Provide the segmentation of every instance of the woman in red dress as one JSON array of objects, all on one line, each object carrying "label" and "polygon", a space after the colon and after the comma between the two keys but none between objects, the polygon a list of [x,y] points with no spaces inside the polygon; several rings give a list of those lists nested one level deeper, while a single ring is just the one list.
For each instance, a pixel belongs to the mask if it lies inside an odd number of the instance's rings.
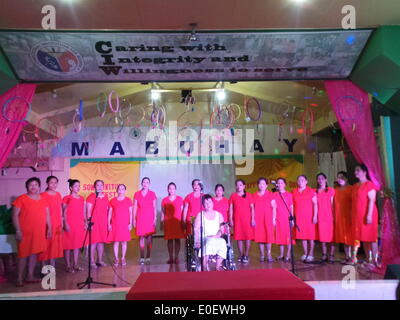
[{"label": "woman in red dress", "polygon": [[183,219],[183,224],[187,234],[191,234],[191,228],[192,218],[194,219],[197,215],[202,209],[201,200],[202,195],[203,197],[201,182],[199,179],[194,179],[192,182],[192,186],[193,192],[187,195],[184,200]]},{"label": "woman in red dress", "polygon": [[[83,242],[85,237],[86,222],[85,213],[85,201],[83,197],[79,195],[80,188],[80,184],[79,180],[73,179],[68,179],[69,185],[70,195],[63,197],[63,203],[64,230],[63,241],[64,255],[66,266],[66,271],[71,273],[75,271],[81,271],[84,269],[78,266],[79,250],[83,246]],[[71,250],[73,253],[73,264],[71,267]]]},{"label": "woman in red dress", "polygon": [[[155,193],[149,189],[150,184],[150,180],[148,177],[144,177],[141,182],[142,189],[138,191],[134,194],[133,217],[133,223],[136,230],[136,235],[139,236],[140,256],[140,264],[150,264],[150,256],[152,245],[152,234],[155,233],[157,213],[156,212],[156,200],[157,198]],[[146,260],[145,259],[145,247],[147,247],[147,251]]]},{"label": "woman in red dress", "polygon": [[[164,239],[167,240],[167,244],[169,256],[168,264],[179,264],[179,260],[178,258],[180,250],[181,244],[181,239],[185,238],[185,232],[182,225],[183,203],[183,198],[176,195],[176,186],[174,182],[169,183],[167,188],[168,196],[163,199],[161,205],[162,210],[161,217],[161,229],[164,230]],[[174,243],[175,245],[175,251],[174,248]]]},{"label": "woman in red dress", "polygon": [[317,226],[316,222],[318,210],[317,198],[315,190],[307,186],[308,180],[304,174],[297,177],[297,183],[298,187],[293,190],[293,195],[294,213],[297,225],[299,228],[295,230],[295,238],[302,240],[302,244],[304,252],[301,258],[302,261],[307,262],[314,262],[314,248],[315,244],[314,241],[317,240]]},{"label": "woman in red dress", "polygon": [[[133,204],[130,198],[125,196],[126,188],[125,184],[121,184],[117,186],[117,192],[118,196],[114,198],[110,201],[108,216],[108,227],[109,235],[108,239],[110,242],[114,242],[113,248],[115,257],[114,266],[118,266],[120,263],[122,266],[126,266],[126,262],[127,242],[131,240],[131,236],[130,231],[132,230],[133,222]],[[119,245],[121,242],[122,256],[120,261],[118,257],[119,253]]]},{"label": "woman in red dress", "polygon": [[[96,269],[98,265],[99,266],[103,267],[107,265],[103,260],[104,244],[108,242],[108,218],[109,200],[106,194],[103,193],[104,186],[104,182],[101,180],[96,180],[94,183],[95,192],[89,195],[86,200],[86,210],[87,220],[93,222],[92,231],[91,260],[91,267]],[[95,253],[97,250],[97,263],[95,263]]]},{"label": "woman in red dress", "polygon": [[337,180],[338,186],[335,190],[334,204],[335,222],[335,242],[344,244],[345,260],[341,261],[342,264],[353,264],[355,258],[352,254],[352,247],[357,247],[357,243],[353,238],[352,207],[352,186],[348,184],[348,176],[346,172],[341,171],[337,175]]},{"label": "woman in red dress", "polygon": [[355,166],[355,175],[359,182],[353,186],[353,192],[352,197],[353,201],[354,223],[354,238],[362,242],[368,261],[367,267],[373,268],[374,266],[380,267],[378,252],[378,246],[377,242],[378,238],[378,212],[376,204],[376,193],[377,187],[371,180],[369,175],[368,168],[363,164]]},{"label": "woman in red dress", "polygon": [[44,261],[45,264],[50,264],[55,268],[55,259],[60,258],[64,256],[63,251],[63,236],[62,207],[62,198],[60,193],[56,191],[58,184],[58,178],[54,176],[49,176],[46,180],[47,186],[48,186],[45,192],[41,193],[41,195],[48,203],[50,212],[50,216],[52,228],[52,238],[47,240],[47,250],[39,255],[38,260],[40,261]]},{"label": "woman in red dress", "polygon": [[[255,217],[255,242],[259,243],[260,255],[260,261],[263,262],[263,261],[272,262],[274,261],[271,254],[271,249],[272,245],[275,241],[275,229],[273,225],[272,208],[271,204],[272,198],[272,193],[267,190],[268,184],[267,179],[262,177],[258,179],[258,191],[253,194]],[[267,250],[267,256],[265,259],[265,246]]]},{"label": "woman in red dress", "polygon": [[[334,238],[334,221],[333,206],[334,202],[335,190],[327,185],[327,176],[323,173],[319,173],[317,176],[317,182],[318,186],[317,191],[318,213],[317,217],[318,229],[318,238],[322,245],[322,261],[326,261],[329,263],[334,263],[334,255],[335,251]],[[327,246],[328,242],[330,245],[330,253],[328,258],[327,251]]]},{"label": "woman in red dress", "polygon": [[[287,262],[291,262],[291,250],[290,233],[292,228],[293,243],[294,245],[294,238],[293,225],[292,221],[289,228],[289,215],[293,215],[293,198],[291,193],[285,190],[286,186],[286,180],[283,178],[278,178],[276,182],[277,191],[274,196],[271,202],[272,208],[273,220],[273,224],[276,229],[275,239],[275,243],[280,245],[280,256],[276,259]],[[286,259],[284,257],[284,249],[286,245],[287,247]]]},{"label": "woman in red dress", "polygon": [[[238,262],[249,263],[249,253],[251,244],[251,240],[254,240],[255,217],[253,199],[252,195],[245,191],[245,182],[241,178],[235,181],[236,192],[231,195],[230,200],[230,224],[234,229],[234,239],[237,240],[239,253]],[[245,248],[242,247],[245,243]]]},{"label": "woman in red dress", "polygon": [[52,229],[49,209],[47,201],[40,194],[40,178],[34,177],[27,180],[25,184],[28,193],[19,196],[13,203],[13,213],[12,218],[16,233],[16,237],[18,248],[18,263],[17,286],[23,286],[24,280],[24,273],[28,262],[28,275],[24,282],[30,283],[39,282],[42,280],[34,277],[34,270],[36,265],[37,255],[47,250],[47,239],[51,239],[51,233]]},{"label": "woman in red dress", "polygon": [[229,200],[225,197],[224,196],[224,186],[221,184],[217,184],[215,187],[215,196],[213,199],[213,206],[214,210],[219,212],[220,213],[221,213],[224,218],[224,222],[228,222],[229,208]]}]

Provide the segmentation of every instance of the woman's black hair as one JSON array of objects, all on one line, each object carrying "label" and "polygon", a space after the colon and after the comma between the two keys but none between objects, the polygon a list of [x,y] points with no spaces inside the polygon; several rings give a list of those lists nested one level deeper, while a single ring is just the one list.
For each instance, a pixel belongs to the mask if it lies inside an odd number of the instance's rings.
[{"label": "woman's black hair", "polygon": [[70,188],[72,188],[75,184],[76,183],[80,183],[80,181],[76,179],[68,179],[69,187]]},{"label": "woman's black hair", "polygon": [[280,180],[282,180],[285,184],[286,186],[287,184],[287,182],[285,178],[281,177],[280,176],[277,180],[276,178],[276,183]]},{"label": "woman's black hair", "polygon": [[204,206],[205,201],[211,199],[213,199],[211,195],[210,194],[206,194],[202,196],[202,205]]},{"label": "woman's black hair", "polygon": [[29,184],[34,181],[36,181],[38,183],[39,187],[41,186],[41,182],[39,178],[37,177],[33,177],[29,178],[27,181],[26,179],[25,186],[27,190],[29,185]]},{"label": "woman's black hair", "polygon": [[225,191],[224,186],[221,184],[217,184],[215,187],[214,191],[216,191],[218,187],[220,187],[224,190],[222,191]]},{"label": "woman's black hair", "polygon": [[59,181],[59,179],[55,176],[51,176],[53,175],[49,176],[48,176],[46,180],[46,182],[48,185],[51,180],[51,179],[55,179],[58,183]]},{"label": "woman's black hair", "polygon": [[192,180],[192,189],[194,187],[194,183],[197,181],[200,182],[200,179],[196,179],[198,178]]},{"label": "woman's black hair", "polygon": [[98,182],[102,182],[103,186],[104,185],[104,181],[99,179],[97,180],[95,180],[94,185],[93,183],[94,187],[95,187]]},{"label": "woman's black hair", "polygon": [[[321,172],[316,175],[316,179],[318,179],[319,176],[323,176],[325,179],[326,180],[327,180],[327,176],[323,173]],[[325,191],[326,192],[328,192],[328,182],[326,182]],[[320,186],[317,181],[318,189],[320,188]],[[317,191],[318,193],[318,190]]]},{"label": "woman's black hair", "polygon": [[344,171],[341,171],[337,173],[337,177],[339,174],[346,178],[346,180],[350,180],[349,179],[348,173]]},{"label": "woman's black hair", "polygon": [[[46,180],[46,184],[48,185],[51,180],[54,179],[57,181],[58,184],[59,180],[56,176],[51,176],[53,175],[49,176],[48,176]],[[48,188],[47,186],[46,191],[50,189]]]},{"label": "woman's black hair", "polygon": [[[242,179],[237,179],[235,182],[235,187],[238,182],[242,182],[243,185],[246,186],[246,184],[244,180]],[[245,198],[246,198],[246,192],[244,189],[244,193],[242,197]]]},{"label": "woman's black hair", "polygon": [[302,177],[306,180],[308,181],[308,177],[306,175],[302,174],[303,175],[300,175],[296,178],[299,179],[301,177]]},{"label": "woman's black hair", "polygon": [[257,182],[257,186],[261,181],[265,181],[265,182],[267,185],[268,187],[268,179],[264,177],[260,177]]},{"label": "woman's black hair", "polygon": [[177,188],[175,183],[174,182],[170,182],[167,187],[167,191],[172,184],[173,186],[174,184],[175,188]]},{"label": "woman's black hair", "polygon": [[146,177],[143,177],[141,181],[141,185],[146,178],[150,183],[150,178]]},{"label": "woman's black hair", "polygon": [[359,167],[362,171],[366,172],[366,176],[367,180],[371,181],[370,174],[369,176],[369,171],[367,167],[364,163],[360,163],[362,164],[357,164],[356,167]]},{"label": "woman's black hair", "polygon": [[118,184],[116,189],[117,191],[120,186],[124,186],[125,190],[127,189],[126,185],[124,184]]}]

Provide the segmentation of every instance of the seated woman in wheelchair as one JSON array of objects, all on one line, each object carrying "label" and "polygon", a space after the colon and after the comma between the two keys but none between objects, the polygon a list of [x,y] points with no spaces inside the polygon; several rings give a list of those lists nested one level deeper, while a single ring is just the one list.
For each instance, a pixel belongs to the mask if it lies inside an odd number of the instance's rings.
[{"label": "seated woman in wheelchair", "polygon": [[221,237],[224,233],[224,229],[223,225],[224,219],[221,213],[213,210],[213,200],[211,195],[207,194],[202,197],[202,203],[205,211],[200,212],[195,219],[194,228],[195,248],[199,248],[199,256],[201,256],[200,236],[201,218],[203,216],[203,237],[204,249],[203,261],[202,261],[204,270],[209,271],[208,264],[208,260],[209,256],[216,256],[216,269],[221,270],[223,260],[226,259],[227,251],[227,246],[226,241]]}]

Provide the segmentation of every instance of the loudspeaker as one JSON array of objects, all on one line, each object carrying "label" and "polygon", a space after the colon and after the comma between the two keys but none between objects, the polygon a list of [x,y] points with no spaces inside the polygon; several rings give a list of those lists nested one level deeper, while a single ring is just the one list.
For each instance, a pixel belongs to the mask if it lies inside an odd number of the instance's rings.
[{"label": "loudspeaker", "polygon": [[388,265],[385,274],[384,279],[396,279],[400,280],[400,265],[398,264],[391,264],[393,265]]}]

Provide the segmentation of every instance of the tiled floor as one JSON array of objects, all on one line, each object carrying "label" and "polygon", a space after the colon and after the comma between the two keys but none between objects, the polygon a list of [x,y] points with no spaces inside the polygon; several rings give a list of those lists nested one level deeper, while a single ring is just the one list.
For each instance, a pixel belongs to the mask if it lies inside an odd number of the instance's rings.
[{"label": "tiled floor", "polygon": [[[139,265],[138,260],[138,241],[134,240],[128,243],[127,266],[114,268],[110,266],[99,268],[93,272],[93,277],[95,281],[99,281],[107,283],[113,283],[120,287],[128,287],[133,284],[141,272],[185,272],[184,244],[182,240],[181,256],[179,265],[170,265],[166,264],[168,257],[166,242],[161,238],[154,238],[153,249],[150,265]],[[342,271],[343,266],[338,262],[331,264],[313,264],[315,265],[304,264],[298,260],[301,254],[301,246],[297,245],[295,249],[296,267],[300,278],[307,281],[342,280],[345,275]],[[83,266],[85,266],[85,271],[71,274],[65,272],[64,262],[62,258],[57,261],[56,286],[56,290],[69,290],[77,288],[77,283],[85,280],[87,275],[86,260],[82,254],[81,261]],[[247,265],[237,264],[238,269],[281,268],[291,269],[291,263],[277,262],[271,263],[263,262],[259,262],[259,252],[257,244],[252,243],[250,257],[250,261]],[[27,284],[19,289],[15,285],[16,274],[14,269],[7,273],[8,282],[0,284],[0,293],[25,292],[42,291],[41,284]],[[356,275],[357,280],[366,280],[383,279],[383,275],[365,272],[361,268],[357,268]],[[110,265],[114,259],[111,245],[107,245],[105,260]],[[278,247],[273,245],[273,255],[275,258],[278,254]],[[320,257],[320,246],[316,247],[316,257]],[[337,262],[342,258],[342,254],[336,254]],[[93,285],[92,288],[105,288],[105,286],[97,285]]]}]

